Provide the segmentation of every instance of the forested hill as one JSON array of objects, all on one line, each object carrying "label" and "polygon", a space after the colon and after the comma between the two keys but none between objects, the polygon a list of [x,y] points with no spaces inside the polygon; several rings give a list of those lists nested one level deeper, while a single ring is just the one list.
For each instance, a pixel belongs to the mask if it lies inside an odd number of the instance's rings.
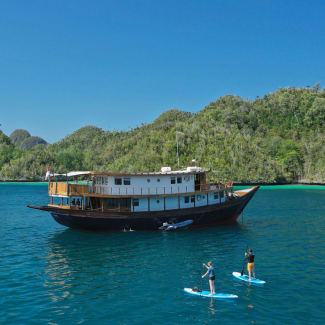
[{"label": "forested hill", "polygon": [[214,170],[213,177],[220,179],[231,178],[237,182],[253,183],[292,182],[325,183],[325,91],[316,86],[312,88],[286,88],[252,101],[231,95],[225,96],[211,103],[196,114],[174,110],[168,110],[153,122],[126,132],[109,132],[93,126],[87,126],[78,130],[57,143],[37,146],[29,150],[23,150],[12,143],[9,137],[0,132],[0,178],[5,179],[38,179],[44,176],[47,167],[56,172],[65,172],[73,170],[97,170],[132,172],[160,170],[161,166],[170,166],[176,169],[177,163],[175,132],[179,131],[178,135],[179,141],[180,164],[185,167],[193,157],[203,166]]}]

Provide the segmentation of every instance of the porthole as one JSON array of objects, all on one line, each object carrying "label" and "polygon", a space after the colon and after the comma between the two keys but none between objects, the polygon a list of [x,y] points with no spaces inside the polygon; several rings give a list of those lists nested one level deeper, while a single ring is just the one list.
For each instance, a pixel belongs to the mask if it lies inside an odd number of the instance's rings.
[{"label": "porthole", "polygon": [[149,177],[147,180],[148,184],[150,181]]}]

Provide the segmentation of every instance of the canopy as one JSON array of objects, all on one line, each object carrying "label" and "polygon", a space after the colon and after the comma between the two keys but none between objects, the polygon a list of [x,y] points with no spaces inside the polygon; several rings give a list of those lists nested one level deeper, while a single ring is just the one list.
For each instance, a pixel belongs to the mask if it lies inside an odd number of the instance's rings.
[{"label": "canopy", "polygon": [[63,176],[70,177],[84,175],[88,175],[92,173],[89,171],[72,171],[74,172],[70,172],[65,174],[51,173],[50,175],[51,177],[56,176]]}]

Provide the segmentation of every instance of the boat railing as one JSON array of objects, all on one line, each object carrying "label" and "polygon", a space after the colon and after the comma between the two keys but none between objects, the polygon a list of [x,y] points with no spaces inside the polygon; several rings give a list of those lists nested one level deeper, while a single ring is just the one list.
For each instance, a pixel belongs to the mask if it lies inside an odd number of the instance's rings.
[{"label": "boat railing", "polygon": [[200,192],[221,191],[230,188],[223,183],[214,183],[208,184],[204,184],[196,184],[194,188],[194,186],[188,186],[182,187],[178,186],[162,187],[130,187],[113,186],[97,185],[92,188],[90,193],[95,194],[103,195],[132,196],[162,195],[173,194],[182,194]]},{"label": "boat railing", "polygon": [[190,186],[177,186],[155,187],[142,187],[120,186],[113,186],[113,187],[102,185],[97,185],[93,186],[86,185],[56,182],[51,182],[49,185],[49,195],[54,196],[83,196],[89,194],[124,196],[138,196],[182,194],[200,192],[221,191],[223,190],[232,191],[232,182],[227,182],[197,184]]},{"label": "boat railing", "polygon": [[49,185],[49,195],[68,196],[84,196],[84,195],[89,193],[89,188],[91,188],[87,185],[75,184],[71,184],[64,182],[50,182]]}]

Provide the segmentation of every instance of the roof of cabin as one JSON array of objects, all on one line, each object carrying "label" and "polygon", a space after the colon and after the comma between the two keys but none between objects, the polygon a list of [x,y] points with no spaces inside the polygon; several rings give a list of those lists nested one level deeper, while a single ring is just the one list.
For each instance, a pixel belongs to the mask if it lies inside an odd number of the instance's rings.
[{"label": "roof of cabin", "polygon": [[162,176],[167,175],[171,176],[176,175],[174,176],[181,175],[196,174],[200,173],[201,174],[206,173],[212,171],[209,169],[205,169],[201,168],[198,170],[183,170],[164,172],[152,172],[132,173],[127,173],[107,172],[91,172],[90,174],[94,175],[103,176]]},{"label": "roof of cabin", "polygon": [[89,171],[74,171],[64,174],[58,174],[54,173],[49,176],[63,176],[70,177],[83,175],[104,176],[119,176],[123,177],[128,176],[160,176],[167,175],[171,176],[176,175],[201,174],[206,173],[211,171],[210,169],[206,169],[199,167],[187,167],[189,168],[174,171],[170,170],[171,171],[150,172],[134,173],[125,173],[111,172]]}]

